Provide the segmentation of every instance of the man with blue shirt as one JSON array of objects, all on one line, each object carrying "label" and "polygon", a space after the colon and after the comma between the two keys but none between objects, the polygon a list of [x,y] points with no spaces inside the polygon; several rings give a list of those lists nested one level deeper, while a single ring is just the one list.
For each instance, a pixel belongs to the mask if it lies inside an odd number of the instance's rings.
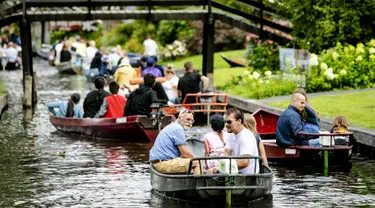
[{"label": "man with blue shirt", "polygon": [[[191,158],[195,157],[187,148],[185,145],[185,130],[190,129],[194,121],[194,116],[192,112],[188,110],[183,110],[178,117],[177,121],[170,124],[163,129],[159,134],[156,139],[155,143],[150,151],[150,155],[149,159],[152,164],[157,171],[163,173],[186,173],[189,167],[190,159]],[[197,161],[193,161],[194,174],[199,174],[199,168],[197,168]]]},{"label": "man with blue shirt", "polygon": [[[301,115],[301,113],[305,106],[306,99],[302,94],[298,93],[294,93],[292,96],[291,103],[289,106],[279,117],[276,129],[276,142],[279,146],[284,147],[299,145],[307,145],[307,141],[300,137],[300,138],[297,137],[298,133],[303,131],[304,124]],[[299,140],[297,144],[297,139]]]}]

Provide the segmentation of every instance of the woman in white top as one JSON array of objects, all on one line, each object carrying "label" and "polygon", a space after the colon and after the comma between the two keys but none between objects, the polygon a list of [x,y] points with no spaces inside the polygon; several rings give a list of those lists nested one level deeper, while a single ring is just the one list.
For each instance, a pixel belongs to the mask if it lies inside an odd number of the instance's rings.
[{"label": "woman in white top", "polygon": [[175,71],[173,70],[172,65],[168,64],[167,69],[165,75],[166,79],[167,79],[162,85],[167,95],[170,102],[175,103],[176,103],[175,101],[177,97],[177,88],[179,80],[179,78],[175,75]]}]

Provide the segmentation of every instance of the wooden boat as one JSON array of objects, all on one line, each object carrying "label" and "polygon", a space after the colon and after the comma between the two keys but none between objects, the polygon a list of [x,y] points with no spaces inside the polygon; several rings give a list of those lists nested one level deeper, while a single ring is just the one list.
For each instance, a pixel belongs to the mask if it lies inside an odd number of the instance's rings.
[{"label": "wooden boat", "polygon": [[82,67],[81,65],[77,65],[69,61],[68,62],[64,62],[59,64],[55,66],[61,74],[72,74],[70,75],[81,74],[82,72]]},{"label": "wooden boat", "polygon": [[[249,201],[262,198],[268,196],[272,189],[273,172],[269,167],[261,166],[260,173],[254,174],[209,174],[195,175],[186,173],[178,174],[165,174],[158,172],[150,164],[151,176],[151,184],[154,192],[163,196],[172,197],[178,199],[190,200],[195,202],[214,201],[215,205],[226,203],[226,197],[229,191],[231,198],[231,204],[247,204]],[[194,158],[194,160],[200,160],[213,159],[213,157],[204,157],[204,145],[202,141],[192,139],[186,141],[188,147],[195,155],[201,157]],[[239,157],[216,157],[221,159],[228,158],[241,158]],[[260,158],[258,157],[249,157],[248,158]]]},{"label": "wooden boat", "polygon": [[[309,138],[315,138],[319,137],[324,144],[322,147],[300,146],[281,147],[276,144],[276,129],[279,116],[278,114],[262,109],[260,109],[253,113],[253,115],[257,123],[257,130],[263,141],[268,160],[270,161],[300,165],[306,165],[323,166],[324,162],[324,151],[329,151],[329,160],[328,162],[329,166],[346,166],[351,158],[352,152],[352,145],[349,144],[349,138],[353,133],[341,134],[332,134],[328,132],[314,133],[306,133],[302,132],[299,134]],[[336,138],[343,138],[348,141],[348,145],[335,145],[334,142]]]},{"label": "wooden boat", "polygon": [[[57,130],[65,133],[97,139],[113,140],[117,140],[129,142],[154,142],[159,131],[159,126],[156,121],[151,119],[146,116],[131,116],[120,118],[100,118],[96,119],[88,118],[61,118],[50,115],[50,122],[55,126]],[[169,115],[162,118],[160,123],[160,127],[162,128],[167,125],[175,119],[174,116]]]},{"label": "wooden boat", "polygon": [[229,67],[246,67],[247,65],[245,61],[240,59],[235,59],[233,58],[231,59],[227,57],[222,54],[219,55],[231,66]]},{"label": "wooden boat", "polygon": [[48,44],[42,44],[40,48],[36,51],[37,55],[42,58],[48,60],[50,55],[51,49],[52,51],[52,46]]},{"label": "wooden boat", "polygon": [[[203,123],[208,122],[209,115],[216,113],[221,113],[221,114],[225,113],[227,105],[227,94],[207,93],[203,93],[201,94],[187,94],[181,104],[176,104],[170,107],[166,107],[162,109],[166,114],[172,114],[178,116],[179,112],[186,109],[194,112],[195,116],[195,123]],[[194,100],[194,103],[189,103],[188,100]]]}]

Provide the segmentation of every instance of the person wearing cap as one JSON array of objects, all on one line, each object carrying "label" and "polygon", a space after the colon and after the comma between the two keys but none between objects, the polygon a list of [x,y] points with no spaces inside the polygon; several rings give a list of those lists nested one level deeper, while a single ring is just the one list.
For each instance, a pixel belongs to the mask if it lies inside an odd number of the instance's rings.
[{"label": "person wearing cap", "polygon": [[[203,139],[205,146],[205,156],[223,156],[224,154],[225,147],[227,142],[228,134],[227,132],[223,131],[225,123],[223,116],[219,114],[215,114],[210,117],[210,124],[213,131],[210,132],[204,135]],[[219,164],[219,160],[208,160],[207,163],[206,169],[210,173],[214,172],[214,168],[217,168]]]},{"label": "person wearing cap", "polygon": [[116,71],[114,75],[116,81],[120,87],[120,89],[123,88],[127,88],[127,86],[130,86],[130,81],[135,78],[137,78],[137,74],[134,68],[132,68],[127,57],[124,57],[119,65],[119,67]]},{"label": "person wearing cap", "polygon": [[150,57],[148,57],[147,60],[147,67],[146,69],[142,71],[142,77],[143,77],[147,74],[151,74],[156,77],[162,77],[162,74],[159,69],[158,69],[154,67],[155,61]]},{"label": "person wearing cap", "polygon": [[154,67],[155,68],[159,69],[163,77],[165,76],[164,72],[164,68],[160,65],[158,64],[158,60],[157,56],[151,56],[152,60],[153,58],[155,62]]},{"label": "person wearing cap", "polygon": [[179,79],[175,74],[175,72],[171,64],[168,64],[165,76],[167,80],[162,84],[162,85],[166,94],[167,94],[169,101],[173,103],[176,103],[177,93],[177,88],[179,80]]},{"label": "person wearing cap", "polygon": [[[188,149],[185,144],[186,137],[185,136],[185,130],[191,128],[194,121],[194,116],[192,112],[188,110],[184,110],[180,112],[177,120],[166,126],[158,135],[153,146],[150,151],[149,155],[149,160],[155,169],[157,171],[161,173],[187,173],[189,168],[190,160],[195,157]],[[200,170],[198,165],[198,161],[193,161],[192,167],[194,174],[199,174]]]}]

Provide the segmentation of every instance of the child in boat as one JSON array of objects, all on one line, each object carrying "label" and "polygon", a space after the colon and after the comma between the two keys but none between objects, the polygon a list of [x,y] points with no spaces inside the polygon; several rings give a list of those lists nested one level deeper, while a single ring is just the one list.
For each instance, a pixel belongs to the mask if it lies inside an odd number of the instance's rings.
[{"label": "child in boat", "polygon": [[[210,121],[211,127],[213,131],[204,135],[203,139],[205,146],[205,156],[223,156],[226,144],[226,141],[228,137],[228,133],[224,131],[223,131],[225,123],[223,116],[218,114],[215,114],[210,117]],[[207,173],[211,173],[216,172],[214,169],[218,168],[219,162],[218,160],[207,160],[205,169]]]},{"label": "child in boat", "polygon": [[259,153],[265,166],[268,166],[268,162],[264,146],[259,134],[257,133],[256,126],[256,121],[254,117],[250,114],[244,114],[244,127],[251,131],[254,134],[257,141]]},{"label": "child in boat", "polygon": [[[348,126],[349,126],[347,119],[343,116],[338,116],[334,119],[333,123],[332,128],[330,132],[333,133],[350,133]],[[347,145],[349,141],[349,140],[348,136],[335,136],[335,145]]]},{"label": "child in boat", "polygon": [[65,117],[82,118],[83,116],[83,112],[82,107],[78,104],[80,100],[80,95],[77,93],[73,93],[75,94],[72,94],[70,99],[68,101],[48,102],[47,106],[49,110],[54,116],[59,117]]}]

